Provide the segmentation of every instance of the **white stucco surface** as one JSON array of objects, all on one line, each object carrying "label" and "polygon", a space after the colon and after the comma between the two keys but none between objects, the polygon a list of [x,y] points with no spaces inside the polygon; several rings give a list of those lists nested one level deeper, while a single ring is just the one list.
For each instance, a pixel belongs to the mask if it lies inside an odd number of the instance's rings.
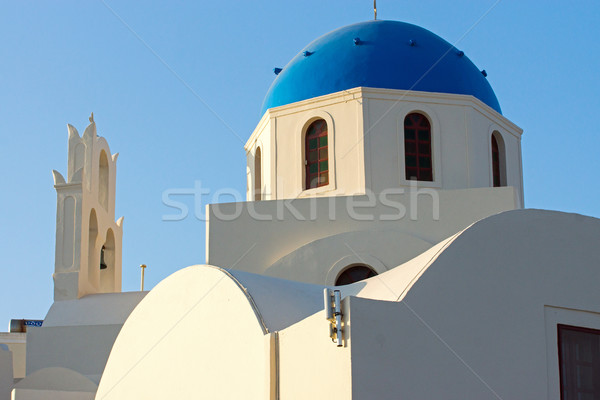
[{"label": "white stucco surface", "polygon": [[[286,199],[303,197],[352,195],[365,194],[369,190],[377,193],[390,188],[410,186],[405,174],[404,153],[404,119],[409,113],[417,112],[426,116],[432,129],[433,182],[418,181],[419,187],[432,187],[449,190],[492,186],[491,136],[495,132],[502,140],[502,165],[506,167],[502,175],[503,185],[516,187],[519,200],[519,207],[523,207],[523,192],[521,150],[521,129],[509,120],[473,96],[438,93],[359,87],[269,109],[263,116],[246,144],[248,183],[247,200],[254,200],[255,164],[254,159],[257,147],[261,147],[261,190],[266,194],[265,199]],[[307,127],[318,118],[327,122],[328,137],[329,185],[305,190],[304,141]]]},{"label": "white stucco surface", "polygon": [[135,398],[154,399],[177,398],[202,398],[221,399],[244,398],[252,399],[267,398],[271,390],[269,382],[271,368],[270,343],[265,337],[266,329],[252,302],[235,280],[219,269],[194,266],[180,270],[158,284],[135,309],[125,324],[114,345],[98,390],[97,399],[116,399]]},{"label": "white stucco surface", "polygon": [[7,333],[2,331],[0,334],[0,344],[5,344],[12,353],[13,361],[13,372],[14,378],[24,378],[26,371],[26,333],[16,332]]},{"label": "white stucco surface", "polygon": [[41,369],[52,367],[60,367],[73,370],[97,382],[104,369],[109,353],[122,325],[117,324],[113,325],[89,325],[32,328],[28,333],[27,364],[27,375]]},{"label": "white stucco surface", "polygon": [[93,399],[97,388],[96,384],[84,376],[74,371],[65,368],[53,367],[39,370],[31,374],[16,384],[13,393],[13,400],[89,400]]},{"label": "white stucco surface", "polygon": [[339,288],[342,292],[344,296],[353,296],[378,300],[395,301],[400,301],[408,292],[426,270],[437,258],[463,231],[461,231],[447,239],[442,241],[411,260],[389,271],[382,276],[378,276],[350,285],[344,286]]},{"label": "white stucco surface", "polygon": [[16,389],[13,389],[13,396],[12,400],[94,400],[94,393],[86,392],[67,391],[51,390]]},{"label": "white stucco surface", "polygon": [[[513,210],[488,217],[442,241],[414,259],[373,278],[343,287],[344,347],[338,348],[330,339],[322,305],[322,285],[303,284],[239,271],[228,271],[212,266],[193,266],[180,271],[163,281],[140,303],[126,323],[113,348],[97,398],[126,398],[141,389],[145,398],[159,398],[175,390],[177,398],[200,393],[212,398],[272,398],[274,391],[286,398],[309,398],[334,390],[330,395],[339,398],[365,399],[430,398],[458,399],[471,398],[559,398],[555,350],[556,346],[556,323],[575,323],[594,328],[600,327],[600,296],[595,288],[600,278],[599,220],[574,214],[534,210]],[[234,378],[238,385],[225,387],[223,374]],[[330,386],[333,378],[338,385]]]},{"label": "white stucco surface", "polygon": [[[339,352],[325,333],[327,328],[323,315],[323,287],[239,271],[229,271],[211,266],[193,266],[177,272],[159,284],[136,308],[124,326],[114,346],[98,391],[97,399],[128,398],[134,394],[146,398],[161,398],[167,393],[176,393],[177,398],[187,398],[193,394],[202,398],[246,398],[250,399],[271,398],[276,382],[286,382],[287,398],[302,398],[303,394],[336,392],[325,382],[308,386],[293,378],[295,373],[306,368],[305,360],[317,357],[325,363],[331,356],[343,368],[339,369],[341,376],[347,375],[350,361],[350,351]],[[285,380],[277,374],[273,375],[275,351],[274,346],[284,347],[270,343],[268,332],[287,332],[275,342],[285,342]],[[322,375],[324,364],[320,368],[304,372],[304,376]],[[227,383],[233,375],[237,384]],[[304,391],[295,390],[304,385]],[[320,313],[318,318],[311,317]]]},{"label": "white stucco surface", "polygon": [[65,326],[96,325],[106,325],[123,324],[131,312],[148,292],[123,292],[121,293],[116,293],[96,294],[85,296],[77,300],[67,300],[54,302],[47,314],[44,320],[43,327]]},{"label": "white stucco surface", "polygon": [[[500,214],[478,222],[441,246],[440,251],[406,264],[366,282],[361,295],[372,299],[350,297],[353,384],[353,399],[377,398],[511,399],[530,398],[559,399],[556,324],[563,323],[594,328],[600,327],[600,296],[595,288],[600,278],[600,251],[597,244],[600,233],[600,220],[579,215],[537,210],[520,210]],[[378,280],[402,302],[374,302],[379,290],[384,291]],[[419,277],[409,285],[410,277]],[[377,388],[384,388],[386,392],[377,392]]]},{"label": "white stucco surface", "polygon": [[[374,267],[378,273],[393,268],[417,256],[428,248],[465,228],[474,222],[500,212],[516,209],[520,207],[516,189],[509,187],[454,190],[437,190],[433,192],[406,192],[402,194],[388,194],[383,202],[377,195],[365,196],[296,199],[287,201],[280,200],[240,203],[215,204],[207,207],[209,219],[207,227],[207,264],[233,268],[250,272],[317,284],[334,284],[339,260],[350,256],[367,258],[372,257],[381,263],[381,268]],[[235,219],[224,219],[222,215],[236,215]],[[404,216],[397,207],[404,208]]]},{"label": "white stucco surface", "polygon": [[[279,398],[293,400],[316,399],[325,399],[348,400],[352,399],[352,378],[351,374],[352,356],[352,349],[347,336],[345,338],[344,347],[338,347],[333,343],[328,334],[328,323],[322,310],[279,333],[279,347],[278,351],[279,367]],[[343,316],[343,323],[347,326],[349,319],[349,313]],[[349,310],[344,304],[343,310]]]},{"label": "white stucco surface", "polygon": [[64,368],[75,371],[98,383],[115,340],[122,326],[132,311],[148,292],[126,292],[124,293],[108,293],[89,295],[80,299],[55,301],[49,310],[42,327],[34,327],[29,330],[27,344],[27,375],[39,370],[54,367]]},{"label": "white stucco surface", "polygon": [[10,400],[11,392],[13,384],[13,365],[12,352],[8,348],[8,346],[0,344],[0,400]]},{"label": "white stucco surface", "polygon": [[433,243],[417,236],[398,229],[386,229],[376,230],[375,225],[372,230],[366,230],[342,233],[316,240],[305,245],[278,260],[266,270],[264,274],[300,281],[306,280],[313,276],[316,281],[318,276],[321,284],[334,285],[337,277],[348,266],[354,264],[368,264],[378,275],[410,258],[415,256],[430,248]]}]

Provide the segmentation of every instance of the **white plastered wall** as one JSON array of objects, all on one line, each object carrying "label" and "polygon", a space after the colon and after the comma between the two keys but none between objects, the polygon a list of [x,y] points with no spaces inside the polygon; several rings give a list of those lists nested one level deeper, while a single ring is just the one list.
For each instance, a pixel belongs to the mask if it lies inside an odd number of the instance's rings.
[{"label": "white plastered wall", "polygon": [[0,344],[0,400],[10,400],[11,392],[13,384],[13,364],[12,353],[6,345]]},{"label": "white plastered wall", "polygon": [[[262,154],[263,158],[263,176],[267,183],[265,188],[271,195],[266,199],[286,199],[300,197],[360,194],[365,192],[364,171],[364,163],[362,133],[363,128],[361,99],[358,94],[342,92],[308,100],[268,110],[264,115],[245,146],[250,174],[253,175],[254,168],[253,157],[257,143],[263,142]],[[327,122],[328,135],[329,185],[305,191],[304,139],[308,125],[319,118]],[[248,182],[255,182],[252,176]]]},{"label": "white plastered wall", "polygon": [[17,333],[0,333],[0,344],[5,344],[12,353],[13,361],[13,372],[14,378],[23,378],[26,373],[26,333],[15,332]]},{"label": "white plastered wall", "polygon": [[[348,400],[352,399],[351,352],[351,339],[347,334],[344,338],[343,347],[338,347],[331,339],[328,332],[330,323],[326,320],[324,311],[321,311],[279,332],[278,369],[280,398],[293,400],[316,399],[331,399]],[[344,315],[343,325],[347,326],[350,315]],[[342,308],[348,309],[346,300]]]},{"label": "white plastered wall", "polygon": [[377,193],[388,188],[410,185],[405,176],[404,153],[404,118],[409,114],[415,112],[425,115],[431,123],[434,182],[421,181],[416,184],[420,187],[431,187],[445,189],[462,189],[494,186],[491,180],[491,133],[497,130],[502,136],[506,145],[507,186],[515,187],[522,207],[521,129],[480,101],[471,96],[421,92],[413,92],[365,88],[363,92],[365,112],[365,133],[367,187]]},{"label": "white plastered wall", "polygon": [[236,282],[220,269],[194,266],[176,272],[157,285],[131,314],[120,333],[114,345],[97,392],[97,399],[164,399],[168,398],[187,399],[197,398],[216,399],[268,399],[271,395],[271,342],[248,297]]},{"label": "white plastered wall", "polygon": [[573,325],[596,329],[600,328],[600,296],[596,288],[600,275],[597,239],[600,235],[600,220],[573,214],[535,210],[517,210],[490,217],[475,224],[451,240],[432,257],[421,260],[420,276],[407,291],[403,290],[407,282],[401,278],[404,270],[414,268],[402,265],[382,276],[370,279],[365,285],[381,282],[379,293],[385,297],[392,291],[402,301],[375,301],[377,291],[369,291],[371,299],[349,298],[352,347],[352,381],[353,399],[441,398],[448,399],[560,399],[558,365],[557,324]]},{"label": "white plastered wall", "polygon": [[[328,324],[322,311],[312,305],[321,287],[283,282],[273,278],[198,266],[179,271],[159,284],[132,314],[115,345],[97,398],[112,398],[108,390],[115,391],[115,398],[143,397],[152,398],[200,396],[210,398],[321,398],[360,399],[437,398],[452,399],[543,398],[558,399],[556,359],[556,338],[551,336],[558,322],[596,328],[600,325],[599,295],[595,288],[600,277],[597,239],[600,235],[600,221],[579,215],[535,210],[517,210],[496,215],[478,222],[419,257],[380,276],[341,288],[345,297],[342,309],[344,317],[344,346],[338,349],[329,337]],[[286,306],[290,312],[301,308],[310,315],[279,327],[276,340],[263,328],[286,317]],[[222,379],[235,380],[236,385],[222,386]],[[189,354],[207,355],[197,360]]]},{"label": "white plastered wall", "polygon": [[74,371],[93,381],[97,384],[103,371],[113,344],[122,326],[132,311],[145,296],[147,292],[126,292],[89,295],[79,299],[55,301],[45,318],[42,327],[31,327],[27,334],[27,376],[40,370],[50,368],[63,368]]},{"label": "white plastered wall", "polygon": [[[269,160],[263,163],[263,181],[271,199],[286,199],[300,197],[362,194],[369,190],[378,193],[386,189],[408,186],[409,182],[405,179],[403,122],[406,115],[416,111],[428,117],[432,127],[432,150],[434,174],[434,182],[418,182],[418,186],[445,189],[457,189],[491,187],[491,133],[497,130],[506,145],[506,186],[515,186],[522,208],[523,200],[521,151],[520,142],[523,130],[473,96],[360,87],[270,109],[264,115],[245,146],[248,162],[249,186],[248,199],[253,200],[254,156],[257,145],[261,145],[262,157]],[[305,190],[304,163],[304,135],[309,124],[316,119],[324,119],[328,126],[329,160],[329,185],[315,189]]]},{"label": "white plastered wall", "polygon": [[[379,272],[394,267],[414,257],[431,246],[465,228],[473,222],[499,212],[520,208],[514,187],[458,190],[439,190],[433,194],[417,192],[385,196],[387,200],[405,208],[407,214],[400,216],[399,210],[373,197],[371,206],[369,196],[317,198],[304,198],[286,202],[282,200],[241,203],[216,204],[208,206],[207,264],[317,284],[332,284],[343,266],[338,262],[350,256],[369,264]],[[380,260],[381,268],[369,260]]]},{"label": "white plastered wall", "polygon": [[56,367],[39,370],[28,376],[24,379],[15,384],[12,394],[12,400],[93,400],[97,389],[97,384],[84,376],[76,372],[69,369]]},{"label": "white plastered wall", "polygon": [[254,133],[245,146],[247,161],[247,201],[254,201],[255,197],[255,182],[256,176],[255,165],[255,157],[257,149],[261,148],[261,189],[262,193],[261,200],[268,200],[274,198],[275,183],[276,163],[275,139],[274,128],[276,121],[264,117],[259,124]]}]

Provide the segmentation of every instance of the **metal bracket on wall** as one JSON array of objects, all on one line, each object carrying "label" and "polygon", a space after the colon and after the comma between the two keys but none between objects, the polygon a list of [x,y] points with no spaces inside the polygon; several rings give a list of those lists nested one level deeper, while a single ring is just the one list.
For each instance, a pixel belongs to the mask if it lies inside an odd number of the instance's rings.
[{"label": "metal bracket on wall", "polygon": [[333,342],[337,343],[337,347],[343,347],[343,339],[342,318],[343,316],[341,306],[341,294],[339,290],[333,290],[326,288],[324,290],[324,305],[326,318],[329,322],[329,335]]}]

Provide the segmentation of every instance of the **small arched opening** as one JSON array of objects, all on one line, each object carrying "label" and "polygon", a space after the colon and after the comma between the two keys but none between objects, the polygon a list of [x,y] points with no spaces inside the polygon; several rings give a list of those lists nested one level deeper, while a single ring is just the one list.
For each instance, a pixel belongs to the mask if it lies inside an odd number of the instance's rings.
[{"label": "small arched opening", "polygon": [[257,147],[255,154],[254,161],[254,200],[257,201],[262,200],[262,161],[261,148]]},{"label": "small arched opening", "polygon": [[99,181],[98,192],[100,205],[108,212],[109,194],[109,169],[108,158],[106,153],[103,149],[100,153],[99,164]]},{"label": "small arched opening", "polygon": [[491,162],[492,166],[492,183],[493,187],[497,187],[506,186],[506,163],[505,148],[504,141],[501,134],[495,130],[491,136],[491,154],[492,158]]},{"label": "small arched opening", "polygon": [[98,225],[96,213],[93,208],[90,213],[89,221],[88,242],[88,263],[87,267],[88,281],[92,286],[97,287],[98,284],[99,270],[98,266],[100,261],[100,255],[96,248],[96,244],[98,236]]},{"label": "small arched opening", "polygon": [[347,267],[343,270],[341,272],[336,279],[335,286],[341,286],[350,284],[378,275],[370,266],[363,264],[354,264]]},{"label": "small arched opening", "polygon": [[101,255],[99,267],[100,271],[100,292],[104,293],[115,292],[115,239],[113,231],[109,229],[106,236],[106,240],[101,250]]}]

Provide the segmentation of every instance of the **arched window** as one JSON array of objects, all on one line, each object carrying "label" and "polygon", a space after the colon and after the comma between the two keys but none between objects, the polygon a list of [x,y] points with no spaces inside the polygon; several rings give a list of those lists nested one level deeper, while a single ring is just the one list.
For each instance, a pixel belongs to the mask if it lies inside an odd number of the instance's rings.
[{"label": "arched window", "polygon": [[411,113],[406,116],[404,122],[405,167],[405,174],[407,180],[415,179],[421,181],[433,181],[432,155],[431,146],[431,126],[428,118],[419,113]]},{"label": "arched window", "polygon": [[493,187],[501,187],[500,180],[499,150],[497,141],[495,135],[492,135],[491,139],[492,155],[493,178]]},{"label": "arched window", "polygon": [[88,265],[87,267],[88,281],[91,285],[96,286],[98,282],[100,260],[97,254],[96,245],[98,234],[98,225],[96,213],[94,209],[92,209],[90,215],[89,223],[88,244]]},{"label": "arched window", "polygon": [[108,212],[109,192],[109,172],[108,159],[106,153],[102,150],[100,154],[99,165],[99,201],[102,207]]},{"label": "arched window", "polygon": [[306,172],[305,170],[306,181],[305,185],[306,189],[310,189],[324,186],[329,184],[328,167],[328,136],[327,125],[324,120],[320,119],[313,122],[307,129],[305,141],[305,160]]},{"label": "arched window", "polygon": [[101,249],[100,258],[100,269],[103,270],[108,268],[108,267],[105,260],[105,255],[106,247],[103,245]]},{"label": "arched window", "polygon": [[102,246],[100,266],[100,284],[99,291],[102,293],[109,293],[115,291],[115,239],[113,231],[110,229],[107,231],[105,244]]},{"label": "arched window", "polygon": [[492,179],[493,187],[500,187],[506,185],[505,155],[504,147],[504,143],[502,138],[499,133],[495,131],[491,137],[491,144],[492,166]]},{"label": "arched window", "polygon": [[255,184],[254,189],[254,201],[258,201],[262,199],[262,181],[261,154],[261,150],[259,146],[256,150],[255,155],[254,161],[255,165],[254,172],[254,180]]},{"label": "arched window", "polygon": [[355,264],[343,270],[341,274],[337,278],[335,284],[337,286],[347,285],[378,275],[373,269],[366,265],[362,264]]}]

